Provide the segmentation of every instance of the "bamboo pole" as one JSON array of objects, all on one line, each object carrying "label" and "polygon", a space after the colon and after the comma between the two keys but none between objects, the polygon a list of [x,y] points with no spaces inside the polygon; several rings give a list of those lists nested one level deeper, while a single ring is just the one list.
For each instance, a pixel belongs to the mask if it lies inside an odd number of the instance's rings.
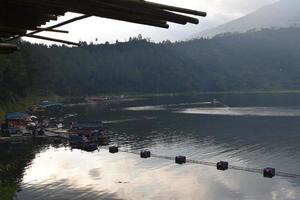
[{"label": "bamboo pole", "polygon": [[37,27],[36,30],[41,31],[51,32],[62,33],[68,34],[69,32],[70,31],[62,30],[55,29],[43,28]]},{"label": "bamboo pole", "polygon": [[69,45],[80,46],[80,44],[78,43],[73,42],[59,39],[51,38],[43,36],[35,35],[27,34],[25,34],[21,37],[26,37],[38,39],[51,41],[61,43],[67,44]]},{"label": "bamboo pole", "polygon": [[18,45],[5,43],[0,43],[0,54],[7,54],[12,53],[19,50],[20,49],[16,46]]},{"label": "bamboo pole", "polygon": [[[53,29],[66,25],[70,23],[72,23],[76,21],[84,19],[89,17],[91,16],[86,15],[82,15],[77,17],[76,17],[65,21],[52,26],[47,27],[46,29]],[[6,41],[11,41],[19,38],[23,36],[21,35],[19,35],[12,38],[10,38],[4,41],[8,42]],[[33,35],[37,33],[43,32],[45,30],[38,30],[34,31],[27,34]]]},{"label": "bamboo pole", "polygon": [[[25,4],[38,5],[42,7],[45,6],[50,6],[62,9],[69,9],[65,11],[70,11],[80,13],[85,13],[91,15],[127,21],[137,23],[142,23],[141,19],[154,20],[158,20],[152,16],[156,14],[156,17],[161,17],[158,19],[165,21],[172,21],[176,23],[186,24],[188,22],[197,24],[198,20],[194,18],[178,14],[165,11],[163,8],[169,8],[177,11],[181,9],[180,8],[169,6],[171,7],[160,4],[151,4],[144,2],[134,2],[126,0],[112,0],[109,2],[106,0],[98,1],[100,0],[87,0],[83,2],[77,2],[75,5],[73,1],[68,0],[54,1],[56,2],[50,1],[52,2],[46,1],[41,2],[34,0],[15,0],[14,3]],[[184,13],[192,13],[197,14],[203,16],[203,12],[194,11],[186,9],[181,10],[186,12]],[[137,22],[137,20],[133,20],[128,15],[135,15],[135,18],[139,17],[141,20]],[[127,9],[131,6],[139,6],[140,9]],[[125,19],[121,19],[117,16],[120,15]],[[158,6],[164,6],[162,9]],[[157,12],[161,12],[159,16]],[[147,25],[154,25],[152,23]],[[106,4],[102,3],[105,2]],[[118,8],[118,10],[115,9]]]},{"label": "bamboo pole", "polygon": [[121,4],[126,5],[137,5],[145,7],[150,7],[155,8],[172,11],[180,13],[182,13],[199,16],[204,17],[208,16],[207,15],[207,13],[205,12],[189,9],[172,6],[156,3],[146,1],[142,1],[124,0],[98,0],[96,1],[112,2]]},{"label": "bamboo pole", "polygon": [[[199,20],[196,18],[184,15],[183,14],[195,15],[205,17],[207,13],[199,11],[183,8],[139,0],[87,0],[83,1],[77,0],[0,0],[3,6],[0,10],[4,10],[7,5],[8,10],[12,10],[16,12],[10,13],[1,12],[0,16],[4,15],[2,19],[9,19],[4,21],[7,21],[17,19],[23,13],[22,15],[29,14],[22,19],[15,21],[14,26],[19,27],[21,24],[27,30],[31,28],[36,31],[26,34],[26,30],[19,31],[8,31],[4,29],[0,33],[10,34],[14,37],[5,40],[10,41],[23,36],[37,38],[74,45],[78,45],[77,43],[51,38],[40,36],[35,36],[34,34],[44,31],[49,31],[67,33],[67,31],[57,30],[55,28],[92,16],[95,16],[119,20],[153,26],[164,28],[168,28],[170,26],[166,22],[172,22],[185,25],[183,24],[191,23],[198,24]],[[46,28],[37,27],[51,20],[56,20],[58,15],[68,11],[79,13],[84,13],[86,14]],[[11,19],[6,18],[8,15],[13,16]],[[33,12],[37,10],[37,14]],[[17,30],[19,29],[14,27]]]}]

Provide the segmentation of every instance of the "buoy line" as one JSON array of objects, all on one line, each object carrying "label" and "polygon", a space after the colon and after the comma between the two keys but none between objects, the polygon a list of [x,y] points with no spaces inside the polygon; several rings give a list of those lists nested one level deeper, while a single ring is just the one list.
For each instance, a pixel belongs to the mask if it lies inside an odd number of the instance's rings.
[{"label": "buoy line", "polygon": [[[272,178],[273,177],[276,175],[277,176],[291,178],[300,178],[300,176],[299,174],[289,173],[280,171],[276,171],[276,173],[274,168],[274,172],[273,176],[269,177],[270,176],[265,176],[264,171],[269,168],[262,169],[256,168],[244,167],[232,165],[228,165],[227,169],[219,169],[224,171],[228,169],[236,170],[254,173],[262,174],[266,177]],[[169,160],[174,161],[174,159],[177,164],[189,163],[194,164],[204,165],[207,166],[211,166],[216,167],[218,164],[219,163],[204,161],[189,159],[185,159],[185,161],[181,163],[176,162],[176,157],[172,156],[166,156],[162,155],[154,154],[151,153],[151,156],[145,157],[143,158],[148,158],[153,157],[155,158]],[[121,149],[115,146],[112,146],[115,148],[113,152],[110,153],[114,153],[121,152],[128,153],[138,155],[142,155],[140,154],[144,151],[142,150],[139,151],[135,150]],[[100,148],[105,149],[110,151],[110,149],[112,147],[103,147],[103,146]],[[185,158],[186,157],[182,156],[180,157],[184,157]],[[220,161],[223,162],[225,161]]]}]

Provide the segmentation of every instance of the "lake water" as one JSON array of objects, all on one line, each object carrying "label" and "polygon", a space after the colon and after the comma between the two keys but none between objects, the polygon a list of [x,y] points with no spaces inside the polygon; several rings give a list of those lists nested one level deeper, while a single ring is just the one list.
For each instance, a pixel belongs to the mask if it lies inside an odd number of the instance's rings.
[{"label": "lake water", "polygon": [[[110,145],[118,145],[121,149],[130,151],[148,149],[155,154],[170,156],[185,155],[189,159],[215,162],[226,160],[233,165],[251,168],[273,167],[280,171],[296,174],[300,174],[300,95],[296,94],[245,94],[243,95],[206,95],[139,98],[117,103],[104,105],[74,106],[66,109],[66,113],[79,113],[77,119],[102,120],[110,131]],[[1,162],[12,163],[16,165],[15,170],[6,172],[1,178],[19,180],[19,191],[16,195],[17,199],[23,200],[41,199],[45,200],[68,199],[77,200],[112,199],[199,199],[211,200],[228,199],[262,200],[293,199],[300,199],[300,178],[275,177],[271,179],[265,178],[261,174],[235,170],[217,171],[214,167],[196,164],[177,165],[172,161],[158,158],[142,159],[137,155],[124,152],[113,154],[102,148],[98,151],[90,153],[79,150],[71,150],[68,146],[59,144],[56,145],[33,141],[25,143],[10,144],[6,147],[1,149]],[[227,105],[221,108],[209,108],[206,103],[214,98]]]}]

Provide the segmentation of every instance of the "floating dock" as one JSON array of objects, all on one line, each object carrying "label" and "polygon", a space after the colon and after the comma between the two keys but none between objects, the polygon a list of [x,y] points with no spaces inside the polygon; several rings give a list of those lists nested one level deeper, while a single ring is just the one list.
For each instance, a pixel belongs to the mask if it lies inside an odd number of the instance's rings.
[{"label": "floating dock", "polygon": [[63,139],[67,139],[68,141],[69,137],[68,130],[66,129],[49,128],[48,128],[46,129],[45,130],[45,135],[49,137],[58,137]]}]

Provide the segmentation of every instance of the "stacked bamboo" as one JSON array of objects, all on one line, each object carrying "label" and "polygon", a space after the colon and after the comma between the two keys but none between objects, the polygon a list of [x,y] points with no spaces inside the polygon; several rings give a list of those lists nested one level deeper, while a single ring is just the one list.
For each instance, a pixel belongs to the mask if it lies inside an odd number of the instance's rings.
[{"label": "stacked bamboo", "polygon": [[188,23],[198,24],[199,20],[194,16],[200,16],[205,17],[207,13],[198,11],[171,6],[139,0],[0,0],[0,39],[21,36],[26,36],[26,30],[40,31],[56,31],[51,29],[43,29],[39,28],[51,20],[56,20],[59,16],[63,15],[67,12],[81,13],[87,16],[95,16],[124,21],[147,25],[164,28],[168,28],[169,26],[168,22],[171,22],[184,25]]}]

